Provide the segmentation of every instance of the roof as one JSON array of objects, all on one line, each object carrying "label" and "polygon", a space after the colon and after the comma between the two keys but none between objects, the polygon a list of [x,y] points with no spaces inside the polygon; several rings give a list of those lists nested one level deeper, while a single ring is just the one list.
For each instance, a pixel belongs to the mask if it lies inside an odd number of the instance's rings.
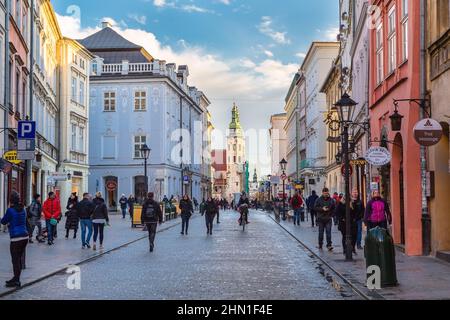
[{"label": "roof", "polygon": [[291,95],[294,90],[294,89],[297,84],[297,82],[300,78],[300,74],[297,72],[294,76],[293,81],[292,79],[291,85],[288,92],[286,97],[285,100],[286,104],[289,100]]},{"label": "roof", "polygon": [[82,40],[78,40],[81,44],[90,50],[109,49],[140,49],[141,47],[127,40],[121,36],[115,31],[111,27],[106,27],[98,32]]},{"label": "roof", "polygon": [[99,56],[105,60],[104,63],[108,64],[113,63],[121,63],[124,59],[132,63],[143,63],[152,62],[153,58],[143,47],[129,41],[122,36],[110,27],[106,27],[101,30],[86,38],[78,41],[78,42],[94,54]]}]

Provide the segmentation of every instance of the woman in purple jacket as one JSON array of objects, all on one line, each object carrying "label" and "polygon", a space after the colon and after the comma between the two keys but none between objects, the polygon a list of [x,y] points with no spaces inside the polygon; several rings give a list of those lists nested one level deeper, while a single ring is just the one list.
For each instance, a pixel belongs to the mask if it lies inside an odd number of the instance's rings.
[{"label": "woman in purple jacket", "polygon": [[378,227],[386,229],[388,228],[388,223],[391,224],[392,220],[391,214],[388,203],[381,197],[379,191],[374,191],[372,195],[372,199],[368,203],[366,208],[364,221],[369,230]]}]

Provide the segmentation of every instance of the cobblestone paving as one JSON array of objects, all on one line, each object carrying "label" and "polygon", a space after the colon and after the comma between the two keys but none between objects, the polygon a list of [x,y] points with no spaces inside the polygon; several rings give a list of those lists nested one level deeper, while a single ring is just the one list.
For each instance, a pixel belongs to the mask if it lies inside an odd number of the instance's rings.
[{"label": "cobblestone paving", "polygon": [[252,212],[250,218],[251,223],[244,233],[237,223],[237,214],[231,211],[221,213],[222,224],[216,225],[213,236],[207,236],[203,217],[191,221],[189,236],[181,236],[179,228],[174,228],[157,235],[155,253],[148,253],[148,242],[144,240],[110,253],[81,266],[81,290],[68,290],[66,284],[68,275],[60,274],[19,291],[5,298],[8,299],[90,299],[172,300],[211,299],[216,300],[297,299],[302,300],[359,299],[356,295],[349,293],[344,294],[335,289],[330,282],[323,274],[323,270],[298,243],[264,214]]}]

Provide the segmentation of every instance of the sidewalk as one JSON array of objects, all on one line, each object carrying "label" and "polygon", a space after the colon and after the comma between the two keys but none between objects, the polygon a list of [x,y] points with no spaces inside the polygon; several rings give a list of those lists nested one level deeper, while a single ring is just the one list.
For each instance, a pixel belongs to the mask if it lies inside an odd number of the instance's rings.
[{"label": "sidewalk", "polygon": [[[55,273],[61,272],[70,265],[76,265],[93,258],[97,257],[138,240],[148,238],[147,232],[143,232],[141,228],[131,228],[131,221],[128,216],[124,221],[120,215],[110,215],[110,221],[111,227],[105,227],[105,232],[104,249],[95,251],[86,249],[81,250],[81,233],[79,229],[77,239],[73,239],[73,231],[70,232],[69,239],[65,239],[65,217],[58,227],[58,237],[53,246],[49,246],[45,243],[39,244],[33,238],[34,244],[28,244],[26,255],[26,270],[22,271],[21,281],[23,286],[31,283]],[[1,254],[0,265],[0,296],[12,290],[5,287],[4,283],[12,277],[12,267],[9,249],[10,242],[8,233],[0,232],[0,250]],[[165,223],[158,227],[158,231],[163,231],[173,227],[180,223],[180,219],[175,219]]]},{"label": "sidewalk", "polygon": [[[330,253],[327,250],[321,251],[317,248],[318,244],[318,227],[312,228],[310,222],[302,222],[300,227],[294,226],[292,222],[286,221],[281,221],[280,225],[290,232],[300,241],[342,275],[362,292],[374,299],[405,300],[433,300],[450,299],[450,264],[431,257],[409,257],[397,250],[396,255],[397,279],[398,277],[399,286],[391,288],[384,288],[375,292],[369,290],[365,287],[366,279],[365,271],[366,267],[363,250],[357,250],[358,255],[354,256],[354,262],[346,262],[343,254],[343,250],[341,242],[342,237],[337,228],[333,226],[332,236],[334,251]],[[270,218],[274,218],[273,213]]]}]

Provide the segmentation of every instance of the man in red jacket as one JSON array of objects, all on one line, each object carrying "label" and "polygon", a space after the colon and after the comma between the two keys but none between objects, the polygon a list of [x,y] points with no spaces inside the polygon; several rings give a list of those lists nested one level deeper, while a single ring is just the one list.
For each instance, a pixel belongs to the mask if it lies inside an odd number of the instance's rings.
[{"label": "man in red jacket", "polygon": [[45,218],[48,237],[48,245],[53,245],[53,239],[55,235],[56,231],[57,225],[52,225],[52,219],[59,221],[61,217],[61,206],[59,200],[53,192],[49,192],[48,199],[44,202],[43,207],[43,213]]},{"label": "man in red jacket", "polygon": [[300,217],[302,209],[304,205],[304,202],[299,190],[297,190],[294,196],[291,200],[290,203],[294,211],[294,225],[299,225],[300,227]]}]

